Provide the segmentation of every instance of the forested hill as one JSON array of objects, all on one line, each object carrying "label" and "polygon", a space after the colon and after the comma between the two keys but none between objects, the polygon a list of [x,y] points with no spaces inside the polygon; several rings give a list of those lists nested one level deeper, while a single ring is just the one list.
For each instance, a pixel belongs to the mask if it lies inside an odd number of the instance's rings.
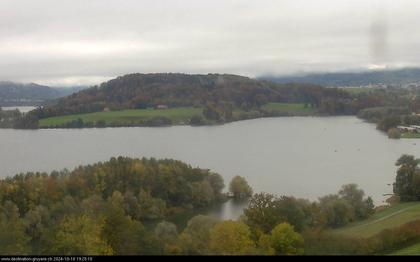
[{"label": "forested hill", "polygon": [[262,81],[236,75],[218,74],[195,75],[168,73],[157,73],[155,74],[131,74],[119,77],[109,81],[58,100],[56,104],[45,107],[37,112],[37,117],[42,118],[53,116],[102,111],[107,108],[111,111],[125,109],[137,109],[164,105],[170,107],[193,106],[202,107],[209,103],[228,103],[235,107],[248,108],[254,108],[269,102],[284,102],[288,103],[303,102],[319,103],[320,98],[345,96],[344,92],[338,90],[328,89],[309,84],[279,84],[266,81]]},{"label": "forested hill", "polygon": [[55,88],[47,86],[31,83],[27,84],[17,83],[6,81],[0,81],[0,106],[7,106],[30,105],[37,105],[41,104],[46,101],[69,95],[80,90],[83,87],[69,88]]},{"label": "forested hill", "polygon": [[405,69],[391,70],[377,70],[361,72],[347,72],[325,73],[302,75],[280,76],[264,76],[259,79],[269,80],[274,82],[283,83],[288,83],[292,82],[297,83],[308,83],[317,84],[330,87],[351,86],[364,86],[372,84],[399,85],[397,86],[420,82],[420,68],[403,68]]}]

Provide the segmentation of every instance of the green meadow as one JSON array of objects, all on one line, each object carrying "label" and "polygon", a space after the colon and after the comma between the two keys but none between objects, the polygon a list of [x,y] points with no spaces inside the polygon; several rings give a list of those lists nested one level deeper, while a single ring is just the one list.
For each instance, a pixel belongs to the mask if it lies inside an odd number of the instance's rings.
[{"label": "green meadow", "polygon": [[[191,117],[196,115],[203,116],[203,108],[197,107],[177,107],[179,108],[159,109],[135,109],[115,111],[67,115],[45,118],[39,120],[39,128],[64,127],[68,123],[80,120],[93,126],[100,121],[106,126],[129,126],[144,125],[145,121],[160,117],[164,117],[171,120],[172,125],[184,125],[189,124]],[[268,103],[260,108],[265,111],[273,114],[273,116],[304,116],[316,114],[316,109],[309,107],[305,107],[304,103]],[[262,116],[258,110],[245,111],[239,108],[234,108],[233,113],[234,119],[237,120],[262,117]]]},{"label": "green meadow", "polygon": [[403,133],[401,134],[401,138],[414,139],[420,138],[420,133],[416,133],[406,132],[408,133]]},{"label": "green meadow", "polygon": [[390,254],[391,255],[398,255],[402,256],[411,255],[420,255],[420,243],[418,243],[413,245],[399,250]]},{"label": "green meadow", "polygon": [[188,123],[191,117],[195,115],[202,115],[202,108],[186,107],[178,107],[180,108],[160,109],[137,109],[116,111],[79,114],[60,116],[47,118],[39,120],[39,127],[41,128],[59,126],[66,124],[66,123],[80,119],[87,123],[95,123],[99,121],[104,121],[107,126],[116,124],[119,125],[129,125],[157,117],[165,117],[170,119],[173,124],[184,124]]},{"label": "green meadow", "polygon": [[331,233],[336,234],[352,237],[356,237],[365,238],[373,236],[378,233],[385,229],[390,228],[397,227],[412,221],[420,219],[420,202],[414,202],[410,203],[402,203],[394,205],[383,210],[377,212],[368,219],[360,222],[352,223],[344,227],[337,229],[331,230]]}]

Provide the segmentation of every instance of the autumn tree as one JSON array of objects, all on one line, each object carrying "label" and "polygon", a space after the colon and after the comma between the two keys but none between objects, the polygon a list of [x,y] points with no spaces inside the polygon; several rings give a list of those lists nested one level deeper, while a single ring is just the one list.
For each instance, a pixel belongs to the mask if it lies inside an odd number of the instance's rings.
[{"label": "autumn tree", "polygon": [[389,138],[396,139],[402,138],[401,137],[401,132],[396,128],[390,128],[387,133]]},{"label": "autumn tree", "polygon": [[178,230],[176,225],[170,222],[164,221],[162,221],[156,225],[154,232],[155,237],[159,240],[163,247],[163,252],[166,254],[174,255],[175,254],[181,254],[182,250],[182,249],[176,242],[176,241],[178,237]]},{"label": "autumn tree", "polygon": [[225,186],[223,178],[220,174],[216,173],[210,172],[206,178],[206,179],[212,187],[216,200],[219,201],[223,198],[222,190],[223,190]]},{"label": "autumn tree", "polygon": [[215,202],[215,196],[214,191],[213,189],[208,181],[203,181],[199,182],[195,182],[193,183],[192,196],[192,202],[195,207],[203,207],[207,206],[212,203]]},{"label": "autumn tree", "polygon": [[113,248],[105,242],[101,237],[102,221],[94,220],[85,215],[80,216],[75,216],[67,217],[61,221],[55,230],[54,237],[50,244],[49,251],[46,252],[53,255],[113,255]]},{"label": "autumn tree", "polygon": [[48,240],[46,234],[47,236],[48,229],[51,224],[52,219],[49,211],[46,207],[42,206],[37,206],[37,207],[29,211],[25,214],[24,221],[25,232],[30,239],[31,247],[32,245],[32,250],[31,254],[40,255],[42,251],[42,248]]},{"label": "autumn tree", "polygon": [[143,225],[138,221],[133,219],[125,213],[124,206],[124,199],[120,192],[116,191],[107,201],[107,205],[105,213],[102,235],[108,245],[112,247],[112,249],[116,255],[136,255],[141,254],[143,241],[146,241],[146,234]]},{"label": "autumn tree", "polygon": [[25,234],[23,221],[20,217],[19,210],[17,206],[11,201],[6,201],[2,208],[0,206],[0,255],[26,255],[30,253],[30,248],[29,244],[30,238]]},{"label": "autumn tree", "polygon": [[209,246],[210,250],[213,254],[224,255],[248,255],[256,253],[256,247],[251,237],[251,231],[247,225],[240,222],[230,221],[224,221],[217,224],[210,230],[210,242]]},{"label": "autumn tree", "polygon": [[244,178],[240,176],[235,176],[231,181],[229,185],[229,190],[232,194],[235,199],[243,199],[252,196],[253,191],[252,189]]},{"label": "autumn tree", "polygon": [[244,210],[244,214],[246,218],[246,223],[252,228],[258,231],[267,233],[271,231],[273,227],[283,221],[283,217],[279,213],[278,206],[278,202],[276,202],[276,198],[274,195],[266,193],[256,193],[249,201],[248,207]]},{"label": "autumn tree", "polygon": [[184,253],[186,254],[195,255],[199,254],[203,255],[205,254],[209,254],[210,231],[213,226],[217,224],[218,220],[214,218],[207,216],[199,215],[194,217],[189,220],[186,227],[179,237],[178,241],[181,245]]},{"label": "autumn tree", "polygon": [[148,191],[141,189],[139,194],[138,197],[138,201],[135,205],[135,207],[132,207],[132,211],[136,218],[141,219],[158,219],[164,217],[164,215],[166,211],[166,202],[161,199],[152,197],[150,191]]},{"label": "autumn tree", "polygon": [[355,220],[355,212],[350,203],[344,199],[341,198],[337,195],[331,195],[333,194],[319,198],[321,209],[326,218],[326,222],[328,226],[336,228],[337,227],[344,226],[350,222]]},{"label": "autumn tree", "polygon": [[394,185],[394,193],[398,195],[402,201],[415,201],[420,199],[420,172],[418,166],[420,160],[411,155],[403,155],[397,160],[396,165],[398,167],[396,179]]},{"label": "autumn tree", "polygon": [[364,198],[365,194],[363,190],[359,189],[357,185],[355,184],[346,184],[348,185],[343,185],[340,191],[339,192],[339,196],[345,200],[353,207],[356,218],[357,219],[364,219],[366,218],[373,213],[373,202],[371,198],[369,197],[366,199]]},{"label": "autumn tree", "polygon": [[301,235],[295,232],[293,228],[294,227],[287,223],[282,223],[278,225],[271,231],[270,240],[272,248],[274,249],[277,255],[299,255],[303,254],[303,247],[304,241]]}]

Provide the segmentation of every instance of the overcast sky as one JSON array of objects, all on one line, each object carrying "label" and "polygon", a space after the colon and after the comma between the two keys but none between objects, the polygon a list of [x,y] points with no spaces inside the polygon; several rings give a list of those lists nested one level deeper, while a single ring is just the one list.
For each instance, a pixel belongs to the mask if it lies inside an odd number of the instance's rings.
[{"label": "overcast sky", "polygon": [[115,76],[136,72],[232,73],[253,76],[264,74],[287,74],[300,72],[352,70],[402,66],[415,66],[420,59],[420,36],[418,29],[420,22],[420,1],[416,0],[249,0],[23,0],[0,0],[0,79],[24,82],[35,82],[52,85],[95,84]]}]

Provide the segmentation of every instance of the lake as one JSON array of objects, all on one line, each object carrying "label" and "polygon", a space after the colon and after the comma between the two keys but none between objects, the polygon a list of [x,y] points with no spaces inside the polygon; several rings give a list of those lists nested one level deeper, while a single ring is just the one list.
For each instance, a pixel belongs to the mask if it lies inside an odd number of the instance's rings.
[{"label": "lake", "polygon": [[[234,175],[244,176],[256,192],[264,191],[281,195],[291,195],[315,200],[319,197],[331,193],[336,193],[343,184],[356,183],[380,205],[384,199],[383,194],[392,192],[392,184],[395,178],[396,167],[393,165],[400,155],[405,153],[420,156],[420,140],[393,140],[377,130],[374,125],[365,122],[355,117],[285,117],[259,119],[236,122],[218,126],[209,126],[197,127],[183,126],[148,128],[60,129],[30,130],[0,130],[0,170],[3,177],[26,171],[49,171],[66,168],[71,169],[78,165],[89,164],[99,161],[105,161],[114,156],[174,158],[202,168],[208,168],[223,175],[226,185]],[[211,210],[210,214],[225,219],[239,217],[245,204],[229,202],[222,206]]]},{"label": "lake", "polygon": [[34,109],[36,109],[36,107],[32,106],[12,106],[10,107],[1,107],[2,110],[14,110],[18,109],[21,113],[26,113]]}]

